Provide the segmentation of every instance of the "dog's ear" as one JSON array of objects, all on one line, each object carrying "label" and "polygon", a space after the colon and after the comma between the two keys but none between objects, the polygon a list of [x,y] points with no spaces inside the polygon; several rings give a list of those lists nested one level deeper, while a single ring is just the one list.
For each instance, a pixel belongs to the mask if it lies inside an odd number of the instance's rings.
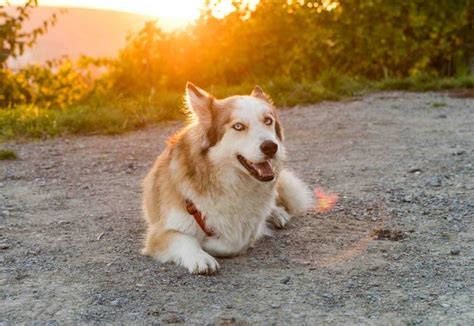
[{"label": "dog's ear", "polygon": [[[270,96],[265,93],[262,88],[258,85],[257,84],[251,94],[251,96],[264,100],[273,105],[273,102]],[[283,129],[280,122],[278,115],[278,114],[275,108],[273,108],[276,120],[275,123],[275,131],[279,140],[282,141],[284,140]]]},{"label": "dog's ear", "polygon": [[256,85],[253,91],[252,90],[251,96],[264,100],[272,104],[273,104],[271,99],[269,95],[267,95],[259,85]]},{"label": "dog's ear", "polygon": [[211,124],[213,118],[212,105],[214,97],[202,89],[190,82],[187,82],[186,87],[186,103],[189,110],[196,116],[200,123],[207,126]]}]

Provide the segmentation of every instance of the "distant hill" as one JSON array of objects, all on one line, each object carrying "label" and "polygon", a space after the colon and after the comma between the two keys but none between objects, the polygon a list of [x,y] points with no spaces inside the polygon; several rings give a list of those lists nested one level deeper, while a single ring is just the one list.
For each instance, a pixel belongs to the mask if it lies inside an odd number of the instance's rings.
[{"label": "distant hill", "polygon": [[[90,9],[67,8],[65,13],[58,15],[58,23],[41,37],[33,48],[27,49],[25,54],[20,58],[9,63],[10,68],[18,68],[28,63],[41,63],[49,59],[58,58],[65,54],[75,59],[82,54],[93,56],[115,56],[118,50],[125,45],[127,35],[131,32],[137,32],[147,21],[157,19],[153,17],[135,14],[113,11]],[[46,7],[39,7],[34,9],[33,13],[26,26],[27,31],[39,25],[54,13],[59,13],[62,8]]]}]

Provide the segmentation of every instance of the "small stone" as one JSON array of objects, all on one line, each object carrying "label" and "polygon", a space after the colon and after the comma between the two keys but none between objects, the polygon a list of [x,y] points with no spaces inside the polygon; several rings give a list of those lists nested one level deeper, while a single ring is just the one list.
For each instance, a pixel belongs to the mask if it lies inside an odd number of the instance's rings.
[{"label": "small stone", "polygon": [[454,247],[456,248],[452,248],[450,251],[450,254],[453,255],[459,255],[461,251],[462,250],[458,247]]},{"label": "small stone", "polygon": [[445,303],[440,303],[440,306],[444,308],[448,308],[451,306],[449,304]]},{"label": "small stone", "polygon": [[7,244],[3,243],[4,244],[0,244],[0,250],[6,250],[10,248],[11,247]]},{"label": "small stone", "polygon": [[286,284],[290,281],[291,277],[290,276],[286,276],[286,277],[280,280],[281,285],[282,284]]},{"label": "small stone", "polygon": [[419,168],[413,168],[408,171],[410,173],[419,174],[423,171]]},{"label": "small stone", "polygon": [[403,202],[407,203],[411,203],[413,200],[412,201],[412,196],[407,195],[407,197],[406,195],[403,199]]},{"label": "small stone", "polygon": [[457,150],[453,152],[452,155],[455,156],[459,156],[464,154],[467,152],[464,150]]},{"label": "small stone", "polygon": [[474,190],[474,184],[466,184],[462,187],[466,190]]},{"label": "small stone", "polygon": [[273,303],[271,306],[272,309],[278,309],[282,306],[281,305],[277,303]]},{"label": "small stone", "polygon": [[160,310],[156,309],[152,309],[148,311],[147,314],[147,315],[151,316],[155,316],[155,317],[160,315]]},{"label": "small stone", "polygon": [[175,314],[172,314],[162,319],[162,322],[172,324],[183,323],[185,322],[184,318]]},{"label": "small stone", "polygon": [[440,177],[436,176],[430,179],[428,184],[433,187],[440,187],[442,182]]},{"label": "small stone", "polygon": [[221,323],[224,324],[232,324],[236,322],[236,318],[231,316],[222,316],[220,319]]}]

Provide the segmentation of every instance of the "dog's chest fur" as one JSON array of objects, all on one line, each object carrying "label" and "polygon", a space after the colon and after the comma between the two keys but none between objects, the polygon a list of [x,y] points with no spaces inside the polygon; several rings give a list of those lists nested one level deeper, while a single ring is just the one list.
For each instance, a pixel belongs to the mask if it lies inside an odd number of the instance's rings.
[{"label": "dog's chest fur", "polygon": [[270,213],[274,203],[276,194],[276,190],[273,182],[269,183],[263,183],[254,180],[247,176],[243,177],[237,173],[230,171],[221,171],[216,179],[220,181],[215,189],[220,189],[217,191],[211,191],[197,195],[192,189],[181,189],[183,194],[191,199],[206,219],[206,226],[214,231],[218,237],[235,245],[243,248],[258,237],[262,229],[262,225]]}]

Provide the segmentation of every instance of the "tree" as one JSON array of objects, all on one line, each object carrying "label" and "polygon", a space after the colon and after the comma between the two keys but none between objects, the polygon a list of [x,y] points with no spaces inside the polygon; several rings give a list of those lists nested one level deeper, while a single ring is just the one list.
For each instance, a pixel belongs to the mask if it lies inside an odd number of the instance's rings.
[{"label": "tree", "polygon": [[38,6],[38,0],[28,0],[24,5],[18,6],[13,9],[9,6],[9,2],[7,0],[5,5],[0,5],[0,68],[3,69],[7,67],[7,62],[9,58],[15,58],[22,55],[27,47],[31,47],[35,44],[38,38],[47,31],[49,27],[53,26],[57,20],[56,14],[53,14],[49,19],[44,21],[41,25],[30,32],[23,31],[24,24],[28,20],[33,9]]}]

